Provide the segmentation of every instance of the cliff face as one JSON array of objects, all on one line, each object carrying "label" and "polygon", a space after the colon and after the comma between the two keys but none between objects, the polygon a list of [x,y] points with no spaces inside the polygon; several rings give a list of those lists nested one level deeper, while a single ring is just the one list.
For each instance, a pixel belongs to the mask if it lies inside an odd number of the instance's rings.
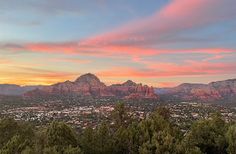
[{"label": "cliff face", "polygon": [[125,82],[126,83],[115,85],[111,85],[111,86],[107,88],[111,90],[108,91],[111,91],[115,96],[124,97],[129,99],[133,99],[144,98],[156,99],[158,98],[156,94],[154,92],[154,88],[152,87],[148,87],[147,85],[137,84],[130,80],[129,80]]},{"label": "cliff face", "polygon": [[208,84],[182,84],[176,87],[172,88],[165,89],[165,93],[160,94],[162,98],[166,99],[170,99],[175,100],[173,99],[184,101],[191,101],[210,102],[226,102],[231,103],[235,101],[236,95],[236,79],[233,79],[229,80],[215,82],[212,82]]},{"label": "cliff face", "polygon": [[64,82],[45,87],[41,89],[37,89],[26,93],[23,95],[28,98],[39,96],[44,97],[42,96],[59,95],[79,95],[83,96],[102,97],[112,97],[127,98],[131,99],[136,98],[136,99],[140,98],[144,98],[157,99],[157,95],[154,93],[154,89],[152,87],[144,86],[141,84],[137,84],[130,80],[122,84],[118,84],[109,86],[107,86],[96,77],[95,75],[89,73],[81,76],[73,82],[69,81]]}]

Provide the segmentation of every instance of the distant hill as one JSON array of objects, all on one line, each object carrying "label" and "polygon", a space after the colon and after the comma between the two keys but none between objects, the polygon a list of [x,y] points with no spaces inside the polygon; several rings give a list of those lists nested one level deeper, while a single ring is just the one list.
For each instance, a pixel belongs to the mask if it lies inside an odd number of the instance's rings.
[{"label": "distant hill", "polygon": [[214,82],[212,82],[208,84],[198,84],[184,83],[176,87],[170,88],[156,88],[154,93],[158,94],[163,101],[188,101],[209,102],[230,103],[235,103],[236,101],[236,79],[231,79],[227,80]]},{"label": "distant hill", "polygon": [[7,95],[18,96],[22,95],[27,92],[30,91],[34,90],[35,89],[43,87],[44,86],[21,86],[13,84],[0,84],[0,95]]}]

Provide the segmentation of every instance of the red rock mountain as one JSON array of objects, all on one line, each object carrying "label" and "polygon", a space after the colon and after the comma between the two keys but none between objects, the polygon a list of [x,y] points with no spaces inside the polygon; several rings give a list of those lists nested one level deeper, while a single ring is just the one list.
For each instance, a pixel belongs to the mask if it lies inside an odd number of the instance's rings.
[{"label": "red rock mountain", "polygon": [[140,84],[136,84],[136,83],[130,80],[129,80],[122,84],[117,84],[109,86],[107,86],[102,82],[99,79],[99,78],[94,75],[90,73],[82,75],[73,82],[69,81],[67,81],[49,86],[39,89],[38,89],[25,93],[24,96],[28,98],[39,97],[49,96],[64,95],[78,95],[82,96],[103,97],[115,97],[131,99],[139,99],[141,98],[156,99],[158,98],[156,94],[154,93],[154,89],[145,85]]},{"label": "red rock mountain", "polygon": [[212,82],[208,84],[195,84],[185,83],[173,88],[169,88],[164,90],[162,90],[162,94],[157,92],[157,94],[161,95],[162,98],[166,100],[168,99],[171,100],[190,101],[209,102],[218,102],[231,103],[235,103],[236,97],[236,79],[231,79],[229,80],[213,82]]},{"label": "red rock mountain", "polygon": [[147,85],[137,84],[134,82],[130,80],[128,80],[122,84],[118,84],[112,85],[108,87],[109,91],[110,91],[117,96],[124,97],[130,99],[147,98],[157,98],[157,96],[154,92],[154,88],[152,87],[148,87]]}]

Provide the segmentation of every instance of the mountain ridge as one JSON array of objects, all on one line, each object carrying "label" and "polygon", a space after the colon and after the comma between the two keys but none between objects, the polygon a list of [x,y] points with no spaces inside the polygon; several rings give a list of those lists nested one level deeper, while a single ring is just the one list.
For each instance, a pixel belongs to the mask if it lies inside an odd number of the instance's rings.
[{"label": "mountain ridge", "polygon": [[128,80],[122,83],[118,84],[113,84],[108,86],[102,82],[100,80],[96,75],[89,73],[80,76],[74,81],[67,81],[54,84],[47,86],[21,86],[14,84],[0,84],[0,95],[7,95],[33,97],[37,95],[41,96],[52,95],[77,95],[97,97],[116,97],[121,98],[132,99],[147,98],[156,99],[160,98],[160,101],[174,102],[179,101],[187,101],[208,102],[212,102],[235,103],[236,97],[236,79],[230,79],[218,81],[210,82],[208,84],[196,83],[183,83],[175,87],[165,88],[155,88]]},{"label": "mountain ridge", "polygon": [[39,85],[37,85],[33,86],[35,85],[22,86],[14,84],[0,84],[0,95],[9,95],[18,96],[24,94],[26,92],[33,90],[37,88],[41,88],[45,86]]},{"label": "mountain ridge", "polygon": [[45,97],[59,95],[76,95],[81,96],[102,97],[113,97],[131,99],[157,99],[158,97],[154,92],[154,88],[146,85],[138,84],[130,80],[127,81],[121,84],[115,84],[108,86],[107,86],[102,82],[101,82],[99,78],[93,74],[89,73],[82,75],[75,80],[74,82],[70,81],[67,81],[55,84],[42,88],[26,92],[24,95],[25,98],[32,98],[40,96],[41,97]]},{"label": "mountain ridge", "polygon": [[236,97],[236,79],[226,79],[228,80],[217,81],[211,82],[207,84],[193,83],[184,83],[172,88],[157,88],[155,89],[155,93],[159,95],[162,100],[167,101],[171,101],[175,100],[182,101],[187,101],[208,102],[218,102],[231,103],[235,103]]}]

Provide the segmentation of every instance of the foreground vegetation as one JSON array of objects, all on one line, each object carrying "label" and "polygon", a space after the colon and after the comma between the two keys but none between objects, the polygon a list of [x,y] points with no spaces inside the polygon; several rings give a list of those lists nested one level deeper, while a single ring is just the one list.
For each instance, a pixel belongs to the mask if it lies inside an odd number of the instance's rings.
[{"label": "foreground vegetation", "polygon": [[145,119],[141,121],[135,120],[128,116],[125,106],[121,103],[116,106],[112,116],[113,124],[102,122],[96,129],[88,128],[81,132],[75,131],[74,129],[62,122],[53,121],[50,125],[38,128],[34,127],[30,123],[13,121],[13,119],[5,118],[0,121],[0,154],[83,154],[138,154],[136,153],[145,154],[199,154],[203,153],[212,154],[236,154],[236,124],[232,123],[225,123],[219,114],[212,115],[211,119],[196,121],[187,132],[180,131],[180,128],[170,121],[170,115],[167,109],[163,108],[160,108]]}]

